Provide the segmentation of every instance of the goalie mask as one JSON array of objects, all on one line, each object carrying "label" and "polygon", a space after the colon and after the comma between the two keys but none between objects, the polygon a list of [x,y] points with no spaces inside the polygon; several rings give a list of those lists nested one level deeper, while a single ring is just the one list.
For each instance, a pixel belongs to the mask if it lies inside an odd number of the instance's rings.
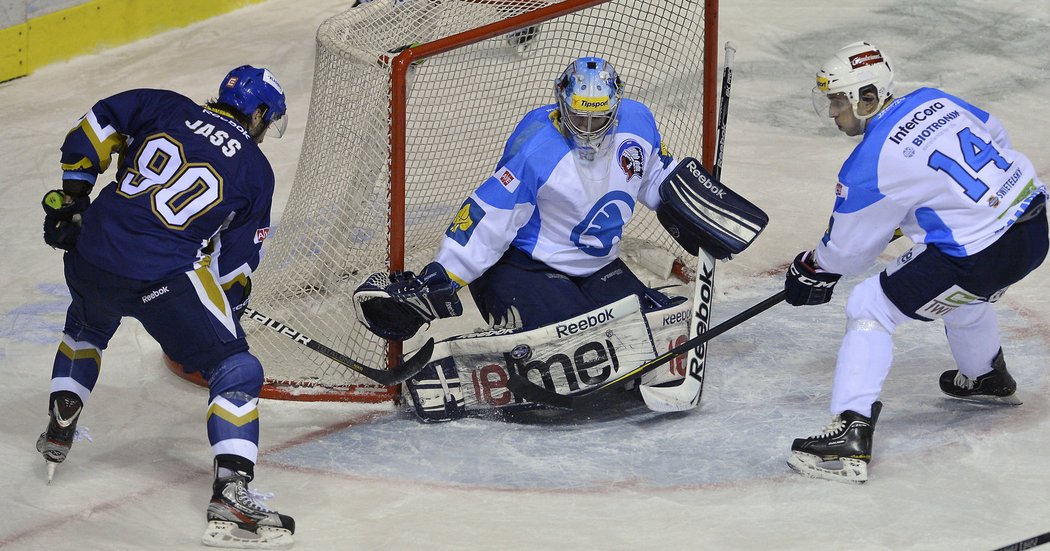
[{"label": "goalie mask", "polygon": [[822,65],[816,75],[816,85],[811,92],[814,108],[818,116],[834,118],[845,109],[850,109],[855,118],[864,122],[878,112],[878,108],[871,110],[861,108],[862,97],[867,102],[875,101],[877,106],[893,95],[893,72],[888,57],[877,48],[866,42],[857,42],[842,48]]},{"label": "goalie mask", "polygon": [[601,148],[606,137],[611,134],[615,124],[622,91],[622,84],[613,66],[602,58],[594,57],[583,57],[572,62],[555,81],[554,92],[560,114],[561,122],[567,130],[574,147],[583,153],[592,155]]}]

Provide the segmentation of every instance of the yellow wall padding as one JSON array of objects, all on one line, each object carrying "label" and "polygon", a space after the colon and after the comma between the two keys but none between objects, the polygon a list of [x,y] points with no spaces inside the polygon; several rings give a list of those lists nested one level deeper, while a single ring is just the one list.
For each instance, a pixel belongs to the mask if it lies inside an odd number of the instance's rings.
[{"label": "yellow wall padding", "polygon": [[80,5],[32,19],[24,23],[0,30],[0,82],[28,74],[47,64],[126,43],[222,14],[264,0],[91,0]]}]

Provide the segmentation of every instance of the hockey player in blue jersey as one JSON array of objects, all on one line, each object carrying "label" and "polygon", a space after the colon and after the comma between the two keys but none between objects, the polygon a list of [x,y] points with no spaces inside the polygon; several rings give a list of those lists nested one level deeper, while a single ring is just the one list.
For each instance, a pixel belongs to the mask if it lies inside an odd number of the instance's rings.
[{"label": "hockey player in blue jersey", "polygon": [[[291,543],[294,521],[261,505],[248,491],[258,453],[259,426],[257,404],[263,378],[262,364],[251,354],[238,318],[250,293],[250,276],[260,262],[262,244],[268,233],[275,174],[258,145],[267,134],[282,135],[287,122],[284,90],[268,70],[245,65],[232,70],[220,84],[217,98],[203,106],[171,90],[133,89],[98,101],[68,134],[61,148],[62,188],[44,195],[44,242],[64,251],[65,278],[72,298],[52,372],[48,427],[36,444],[48,465],[49,484],[56,465],[66,459],[76,435],[76,427],[99,376],[102,353],[125,315],[138,319],[167,355],[187,369],[200,372],[208,383],[207,430],[214,457],[215,477],[203,543],[218,546],[277,546]],[[93,201],[89,198],[99,175],[106,171],[114,154],[120,154],[115,180],[101,189]]]},{"label": "hockey player in blue jersey", "polygon": [[1048,252],[1046,189],[1028,158],[1013,148],[1004,127],[993,115],[938,89],[923,88],[898,98],[893,97],[893,65],[882,51],[863,41],[842,48],[820,68],[812,97],[819,116],[832,118],[843,134],[862,138],[838,174],[837,198],[827,231],[814,250],[799,253],[786,274],[787,301],[795,306],[827,303],[839,277],[859,274],[870,267],[897,229],[916,244],[882,272],[855,286],[846,305],[847,329],[839,350],[831,398],[832,423],[819,435],[794,440],[789,465],[803,474],[836,480],[865,481],[871,456],[873,430],[881,408],[880,389],[891,368],[894,331],[905,322],[942,320],[957,369],[940,374],[940,390],[954,398],[1019,405],[1015,380],[1008,371],[1001,346],[999,328],[992,304],[1011,286],[1040,265]]}]

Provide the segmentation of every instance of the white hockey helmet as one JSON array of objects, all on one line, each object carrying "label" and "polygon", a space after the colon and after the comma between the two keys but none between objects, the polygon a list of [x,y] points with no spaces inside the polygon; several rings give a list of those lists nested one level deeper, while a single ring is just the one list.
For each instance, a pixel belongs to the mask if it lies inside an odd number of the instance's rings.
[{"label": "white hockey helmet", "polygon": [[853,114],[860,120],[865,120],[874,115],[876,111],[863,115],[857,109],[863,93],[876,93],[880,105],[894,93],[893,72],[889,58],[879,49],[866,42],[861,41],[845,46],[822,64],[816,75],[816,84],[812,92],[813,105],[819,117],[828,117],[831,95],[843,98],[852,106]]}]

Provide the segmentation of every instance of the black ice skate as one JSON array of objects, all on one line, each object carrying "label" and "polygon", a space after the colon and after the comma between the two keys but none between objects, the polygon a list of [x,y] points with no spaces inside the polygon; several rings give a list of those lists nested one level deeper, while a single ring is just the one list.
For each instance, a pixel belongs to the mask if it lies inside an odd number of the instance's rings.
[{"label": "black ice skate", "polygon": [[872,414],[870,418],[848,410],[834,417],[831,424],[824,428],[821,434],[805,438],[795,439],[792,446],[792,455],[788,460],[789,466],[803,475],[824,479],[864,483],[867,479],[867,465],[871,458],[873,430],[882,406],[881,402],[877,401],[872,404]]},{"label": "black ice skate", "polygon": [[228,547],[250,549],[279,549],[291,546],[293,542],[294,520],[290,517],[276,512],[259,503],[248,488],[248,477],[243,473],[235,473],[229,477],[217,478],[213,485],[213,495],[207,510],[208,525],[202,540],[205,545],[217,547]]},{"label": "black ice skate", "polygon": [[47,465],[47,477],[48,485],[52,482],[57,464],[62,463],[66,458],[73,442],[76,431],[76,426],[83,407],[83,402],[75,393],[67,391],[58,391],[52,393],[50,397],[50,418],[46,431],[40,435],[36,443],[36,449],[43,455]]},{"label": "black ice skate", "polygon": [[992,371],[973,379],[968,377],[957,370],[944,371],[939,380],[941,390],[949,396],[966,400],[985,403],[995,403],[1011,405],[1019,405],[1023,403],[1016,395],[1016,383],[1007,369],[1001,348],[992,361]]}]

